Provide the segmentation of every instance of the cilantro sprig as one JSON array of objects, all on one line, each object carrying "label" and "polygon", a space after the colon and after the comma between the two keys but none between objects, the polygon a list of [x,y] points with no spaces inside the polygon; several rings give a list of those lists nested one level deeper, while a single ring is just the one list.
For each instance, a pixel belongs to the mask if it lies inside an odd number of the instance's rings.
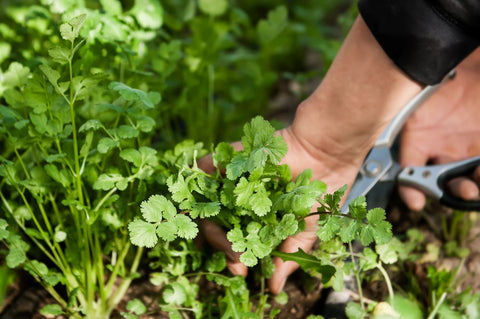
[{"label": "cilantro sprig", "polygon": [[[207,174],[199,169],[196,164],[185,160],[179,164],[171,162],[171,166],[179,169],[166,180],[169,193],[168,199],[155,194],[147,201],[143,202],[141,207],[143,218],[134,221],[129,224],[130,237],[133,244],[145,247],[153,247],[159,240],[170,241],[178,237],[189,238],[198,231],[192,226],[191,219],[209,218],[227,229],[227,239],[231,241],[233,250],[241,253],[240,260],[247,266],[255,266],[259,260],[270,255],[273,249],[289,236],[293,235],[303,229],[303,218],[309,215],[311,209],[326,190],[325,184],[319,181],[311,181],[312,171],[307,169],[294,180],[288,166],[279,163],[288,150],[283,138],[277,134],[272,125],[261,117],[257,116],[244,126],[244,134],[241,140],[243,148],[237,151],[228,143],[220,143],[215,147],[212,157],[217,170],[211,174]],[[176,216],[186,223],[182,224],[159,217],[168,211],[170,216]],[[157,213],[153,220],[147,208],[153,208]]]}]

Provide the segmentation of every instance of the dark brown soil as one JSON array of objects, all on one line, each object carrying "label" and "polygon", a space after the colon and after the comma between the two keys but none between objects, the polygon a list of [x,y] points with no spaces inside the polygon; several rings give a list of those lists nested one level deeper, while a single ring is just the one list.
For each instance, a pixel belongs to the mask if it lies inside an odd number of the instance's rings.
[{"label": "dark brown soil", "polygon": [[[404,271],[408,271],[414,275],[421,288],[426,291],[427,274],[426,270],[429,264],[441,269],[453,270],[460,265],[461,267],[457,291],[461,292],[468,288],[475,292],[480,291],[480,246],[478,242],[480,235],[480,215],[471,212],[466,218],[472,223],[468,237],[464,239],[464,244],[471,252],[461,265],[461,258],[448,256],[441,250],[438,255],[433,256],[426,253],[419,261],[405,265]],[[329,290],[323,291],[319,282],[299,270],[290,277],[286,285],[285,290],[289,297],[286,305],[279,305],[273,297],[268,301],[272,306],[281,310],[275,318],[280,319],[298,319],[305,318],[312,314],[321,314],[328,318],[334,318],[326,315],[324,308],[333,305],[324,305]],[[55,302],[47,293],[27,275],[22,273],[17,281],[11,288],[6,302],[0,310],[0,319],[43,318],[38,312],[44,305]],[[424,235],[426,243],[430,243],[442,247],[443,238],[441,226],[441,219],[450,217],[453,212],[437,205],[432,205],[424,213],[407,212],[403,207],[399,206],[389,209],[389,217],[397,233],[403,233],[410,228],[419,228]],[[146,278],[135,281],[120,305],[117,312],[112,315],[113,319],[122,318],[121,313],[125,308],[127,301],[136,298],[141,299],[150,311],[148,315],[141,316],[142,319],[158,319],[169,318],[166,314],[161,312],[158,306],[159,288],[151,285]],[[363,288],[364,296],[377,301],[386,299],[387,295],[385,283],[381,280],[372,280]],[[389,274],[397,287],[403,287],[406,283],[404,274],[392,267]],[[205,280],[201,285],[200,294],[214,293],[219,288]],[[342,318],[343,314],[341,309],[334,314],[336,318]],[[355,291],[350,292],[355,296]]]}]

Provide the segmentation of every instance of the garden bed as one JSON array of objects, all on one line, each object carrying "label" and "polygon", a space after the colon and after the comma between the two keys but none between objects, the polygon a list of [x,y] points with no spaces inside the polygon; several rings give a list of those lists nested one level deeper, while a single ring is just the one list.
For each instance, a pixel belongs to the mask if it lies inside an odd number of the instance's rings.
[{"label": "garden bed", "polygon": [[[361,198],[353,206],[356,215],[345,218],[337,211],[341,193],[325,194],[325,185],[311,180],[308,169],[294,181],[287,167],[278,164],[287,147],[274,130],[289,124],[298,103],[313,90],[335,54],[343,35],[356,13],[351,1],[294,3],[282,1],[169,0],[127,1],[106,0],[71,3],[58,2],[49,4],[14,1],[2,4],[0,31],[5,39],[0,41],[0,201],[1,270],[14,269],[2,273],[4,286],[1,319],[54,317],[59,318],[276,318],[365,317],[407,310],[424,315],[471,314],[480,307],[477,276],[480,252],[475,243],[480,230],[477,215],[450,211],[432,203],[423,214],[408,212],[394,196],[387,210],[367,210]],[[265,287],[272,270],[271,258],[279,242],[303,229],[303,219],[317,200],[322,204],[321,224],[332,233],[319,231],[320,244],[309,255],[300,253],[281,257],[308,260],[287,282],[284,295],[272,296]],[[251,271],[246,279],[231,276],[225,268],[225,256],[203,247],[200,251],[192,242],[198,232],[195,219],[210,218],[223,226]],[[195,161],[210,152],[221,169],[208,173],[199,170]],[[227,143],[241,139],[245,150],[235,150]],[[368,238],[356,236],[366,229],[375,235]],[[348,235],[340,230],[348,226],[355,231]],[[364,222],[365,216],[380,226],[376,227]],[[395,302],[385,303],[395,293]],[[263,114],[271,123],[256,115]]]}]

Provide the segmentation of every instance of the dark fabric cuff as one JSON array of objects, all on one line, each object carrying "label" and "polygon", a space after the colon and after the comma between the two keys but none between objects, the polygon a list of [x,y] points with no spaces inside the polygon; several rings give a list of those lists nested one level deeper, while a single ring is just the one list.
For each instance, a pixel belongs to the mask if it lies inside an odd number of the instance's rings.
[{"label": "dark fabric cuff", "polygon": [[393,62],[409,76],[420,83],[427,84],[437,84],[451,70],[480,44],[480,35],[472,34],[471,30],[465,30],[441,9],[436,7],[428,0],[359,0],[359,10],[362,17],[378,42]]}]

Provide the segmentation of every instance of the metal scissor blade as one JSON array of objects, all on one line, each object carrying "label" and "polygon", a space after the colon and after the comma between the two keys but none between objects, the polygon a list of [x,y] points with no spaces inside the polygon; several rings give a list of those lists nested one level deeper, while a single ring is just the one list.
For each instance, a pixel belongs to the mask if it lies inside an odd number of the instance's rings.
[{"label": "metal scissor blade", "polygon": [[427,99],[444,83],[448,80],[454,79],[455,74],[455,70],[452,70],[445,76],[441,82],[436,84],[427,86],[407,103],[398,114],[394,117],[385,130],[384,130],[375,143],[375,146],[384,146],[391,147],[395,140],[398,134],[412,113]]},{"label": "metal scissor blade", "polygon": [[389,147],[381,146],[383,147],[374,147],[367,156],[345,201],[341,210],[342,215],[348,213],[349,209],[348,205],[356,198],[366,195],[373,187],[376,184],[384,177],[391,168],[393,164],[393,160],[390,151]]}]

